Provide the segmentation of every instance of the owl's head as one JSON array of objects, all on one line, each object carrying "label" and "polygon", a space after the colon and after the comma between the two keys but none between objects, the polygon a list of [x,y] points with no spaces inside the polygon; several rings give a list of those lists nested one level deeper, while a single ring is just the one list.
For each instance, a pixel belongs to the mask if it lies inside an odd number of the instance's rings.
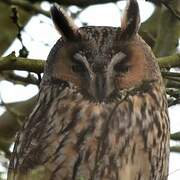
[{"label": "owl's head", "polygon": [[155,80],[159,78],[159,70],[155,59],[148,45],[142,40],[138,34],[140,24],[139,9],[138,4],[136,0],[129,0],[128,4],[121,22],[121,27],[98,27],[90,26],[78,28],[68,16],[61,10],[57,4],[53,5],[51,9],[51,13],[52,19],[57,29],[62,36],[51,51],[51,52],[48,58],[47,73],[51,78],[65,82],[72,86],[86,98],[99,102],[111,100],[115,99],[119,92],[123,92],[125,90],[140,86],[145,81]]}]

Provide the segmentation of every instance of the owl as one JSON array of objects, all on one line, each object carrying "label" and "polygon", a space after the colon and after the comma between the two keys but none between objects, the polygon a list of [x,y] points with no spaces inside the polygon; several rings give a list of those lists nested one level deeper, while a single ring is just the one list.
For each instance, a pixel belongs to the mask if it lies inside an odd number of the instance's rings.
[{"label": "owl", "polygon": [[139,8],[136,0],[129,0],[121,22],[121,27],[102,27],[88,26],[79,28],[74,24],[73,20],[64,13],[57,4],[53,5],[51,9],[51,13],[52,19],[57,29],[62,36],[53,47],[48,57],[40,89],[38,101],[33,111],[21,130],[17,137],[9,168],[8,180],[167,180],[168,172],[169,150],[169,122],[165,90],[157,62],[150,48],[138,34],[140,23]]}]

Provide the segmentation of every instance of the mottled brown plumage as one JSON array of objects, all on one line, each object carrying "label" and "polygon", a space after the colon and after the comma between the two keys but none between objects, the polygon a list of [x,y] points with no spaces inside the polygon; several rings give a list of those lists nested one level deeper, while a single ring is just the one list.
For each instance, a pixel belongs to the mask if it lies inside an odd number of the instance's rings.
[{"label": "mottled brown plumage", "polygon": [[55,45],[49,55],[41,87],[37,104],[18,136],[16,142],[9,169],[9,180],[28,180],[32,179],[45,180],[166,180],[168,173],[169,149],[169,123],[165,90],[156,60],[151,50],[148,46],[137,33],[139,26],[139,10],[136,0],[130,0],[122,22],[122,28],[104,27],[87,27],[77,28],[55,4],[51,10],[52,18],[62,37]]}]

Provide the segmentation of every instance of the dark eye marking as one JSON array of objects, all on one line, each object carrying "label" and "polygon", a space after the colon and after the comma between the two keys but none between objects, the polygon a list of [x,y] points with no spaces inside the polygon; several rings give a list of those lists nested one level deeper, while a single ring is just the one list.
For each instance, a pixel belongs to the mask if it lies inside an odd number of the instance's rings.
[{"label": "dark eye marking", "polygon": [[129,63],[128,65],[125,58],[123,61],[122,59],[122,61],[115,64],[113,68],[115,72],[120,73],[124,73],[128,72],[128,71],[130,67]]},{"label": "dark eye marking", "polygon": [[72,71],[76,73],[82,73],[86,71],[86,68],[84,64],[83,63],[76,60],[72,61],[75,63],[72,65]]},{"label": "dark eye marking", "polygon": [[76,73],[82,73],[87,71],[87,69],[85,63],[85,58],[79,54],[77,52],[72,58],[72,63],[73,63],[72,67],[72,71]]},{"label": "dark eye marking", "polygon": [[112,60],[111,61],[110,67],[117,73],[124,73],[128,72],[130,65],[128,63],[128,56],[124,53],[120,51],[121,52],[119,52],[113,56]]}]

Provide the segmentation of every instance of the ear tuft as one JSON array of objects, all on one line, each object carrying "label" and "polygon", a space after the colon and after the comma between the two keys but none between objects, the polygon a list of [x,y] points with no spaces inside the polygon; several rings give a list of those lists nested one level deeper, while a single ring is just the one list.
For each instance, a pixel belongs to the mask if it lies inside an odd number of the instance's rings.
[{"label": "ear tuft", "polygon": [[124,39],[128,39],[130,38],[138,32],[140,24],[140,20],[139,7],[137,1],[138,0],[128,0],[127,6],[126,7],[126,11],[125,9],[124,14],[121,21],[121,29],[122,33],[121,38]]},{"label": "ear tuft", "polygon": [[54,24],[56,28],[60,33],[64,39],[70,40],[74,40],[78,38],[78,28],[74,23],[72,19],[65,13],[63,9],[61,9],[59,5],[56,3],[54,3],[50,10],[52,19]]}]

